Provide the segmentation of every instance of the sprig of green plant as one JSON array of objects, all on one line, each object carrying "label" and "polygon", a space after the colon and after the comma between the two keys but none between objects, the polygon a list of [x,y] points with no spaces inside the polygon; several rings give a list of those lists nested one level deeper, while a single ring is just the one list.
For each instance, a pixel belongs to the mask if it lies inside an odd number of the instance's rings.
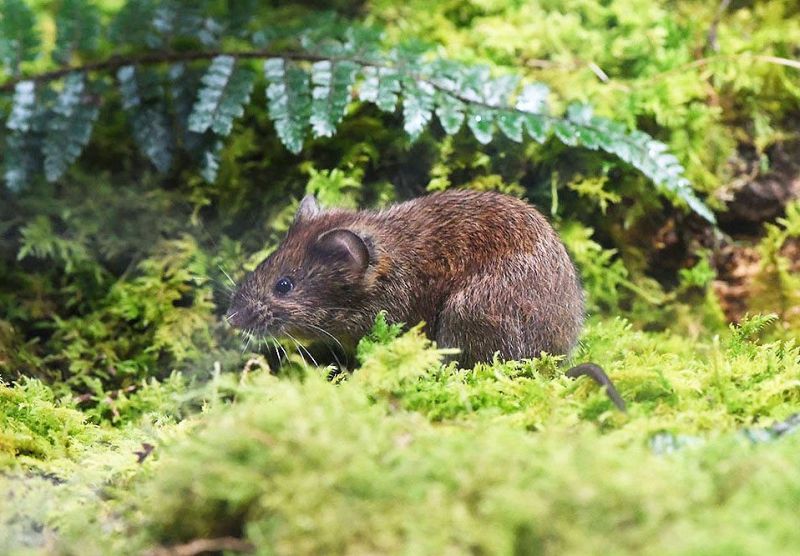
[{"label": "sprig of green plant", "polygon": [[[315,138],[332,137],[353,104],[374,103],[381,111],[394,113],[400,107],[404,129],[413,142],[431,125],[435,114],[445,134],[454,135],[465,126],[483,146],[500,134],[515,142],[556,140],[568,146],[607,151],[640,171],[672,199],[684,204],[707,220],[713,223],[714,215],[694,193],[677,158],[668,152],[666,145],[641,131],[630,131],[626,126],[595,115],[588,104],[571,104],[563,115],[550,112],[548,105],[549,88],[541,83],[525,83],[515,74],[494,75],[488,67],[435,58],[427,51],[405,45],[386,49],[377,33],[354,26],[341,30],[322,25],[305,29],[299,41],[288,41],[278,34],[270,41],[263,32],[244,38],[247,48],[230,48],[213,34],[189,50],[176,51],[163,44],[154,49],[145,32],[133,52],[94,59],[98,40],[98,17],[86,0],[66,1],[56,16],[56,48],[50,55],[57,69],[36,73],[22,72],[22,66],[34,56],[40,44],[34,26],[19,27],[33,18],[25,3],[7,0],[3,3],[5,24],[0,30],[0,51],[19,54],[2,56],[4,72],[13,77],[0,84],[0,91],[14,92],[6,127],[5,181],[13,189],[19,189],[41,170],[48,181],[58,181],[87,145],[101,105],[112,95],[107,75],[114,72],[136,143],[161,173],[169,170],[175,143],[201,161],[205,178],[215,180],[221,143],[250,103],[257,79],[253,60],[262,61],[269,115],[283,144],[293,153],[300,153],[309,134]],[[162,10],[132,9],[148,2],[131,1],[120,14],[136,20],[124,22],[157,33],[165,26]],[[173,10],[169,30],[172,35],[198,31],[195,10]],[[174,83],[175,76],[203,62],[210,62],[194,90],[186,91],[186,83]],[[170,98],[178,88],[195,99],[189,114],[169,114]],[[176,127],[183,131],[184,141],[175,141],[170,130]],[[218,28],[231,28],[220,19]],[[80,63],[72,63],[80,53]]]}]

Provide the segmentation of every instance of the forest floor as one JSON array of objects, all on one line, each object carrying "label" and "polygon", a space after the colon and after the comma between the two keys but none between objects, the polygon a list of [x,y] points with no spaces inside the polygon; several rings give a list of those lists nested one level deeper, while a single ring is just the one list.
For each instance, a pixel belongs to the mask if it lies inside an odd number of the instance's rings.
[{"label": "forest floor", "polygon": [[415,330],[402,334],[380,322],[359,348],[360,368],[351,376],[330,382],[324,369],[306,367],[296,357],[280,377],[269,373],[263,360],[253,359],[244,373],[215,373],[210,381],[193,383],[177,373],[167,381],[144,383],[139,390],[117,400],[117,425],[91,423],[73,400],[56,400],[48,387],[34,380],[0,388],[0,554],[197,554],[212,551],[302,554],[320,553],[663,554],[790,554],[800,545],[795,509],[800,506],[798,410],[800,400],[800,349],[791,341],[762,342],[758,337],[769,318],[753,318],[721,335],[694,340],[666,332],[638,332],[622,319],[592,321],[574,359],[597,361],[608,370],[628,404],[628,413],[619,412],[589,379],[569,380],[556,358],[486,365],[466,370],[439,364],[441,354]]}]

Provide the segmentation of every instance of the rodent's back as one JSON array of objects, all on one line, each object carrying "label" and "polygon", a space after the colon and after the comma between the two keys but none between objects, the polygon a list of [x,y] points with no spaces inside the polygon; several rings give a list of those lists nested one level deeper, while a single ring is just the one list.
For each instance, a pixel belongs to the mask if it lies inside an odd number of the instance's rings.
[{"label": "rodent's back", "polygon": [[377,212],[364,212],[365,222],[380,235],[385,231],[392,234],[384,239],[400,245],[406,245],[447,261],[459,270],[469,270],[477,264],[482,264],[499,255],[513,251],[534,252],[542,236],[555,235],[542,215],[534,208],[521,200],[499,193],[451,190],[411,200]]},{"label": "rodent's back", "polygon": [[[382,211],[358,213],[359,226],[376,240],[376,265],[370,281],[383,308],[395,313],[398,320],[413,323],[423,320],[433,332],[440,326],[443,311],[451,297],[472,287],[476,289],[458,310],[479,312],[500,327],[511,326],[512,320],[501,318],[504,313],[511,313],[521,325],[525,320],[514,310],[537,311],[536,318],[529,325],[550,328],[557,339],[532,348],[526,356],[536,356],[540,350],[566,352],[574,345],[583,321],[583,296],[574,267],[562,243],[543,215],[524,201],[498,193],[453,190],[411,200]],[[500,335],[513,336],[513,330],[501,330]]]}]

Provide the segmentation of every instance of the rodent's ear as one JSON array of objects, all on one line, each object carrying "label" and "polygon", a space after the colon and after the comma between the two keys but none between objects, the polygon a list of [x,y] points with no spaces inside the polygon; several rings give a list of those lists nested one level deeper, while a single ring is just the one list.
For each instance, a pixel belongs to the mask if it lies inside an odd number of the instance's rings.
[{"label": "rodent's ear", "polygon": [[298,209],[295,215],[295,222],[312,217],[322,212],[317,200],[315,196],[311,195],[305,195],[301,201]]},{"label": "rodent's ear", "polygon": [[328,231],[319,236],[312,248],[314,254],[329,260],[335,260],[345,262],[354,270],[361,272],[366,270],[370,261],[370,252],[367,244],[356,232],[342,228]]}]

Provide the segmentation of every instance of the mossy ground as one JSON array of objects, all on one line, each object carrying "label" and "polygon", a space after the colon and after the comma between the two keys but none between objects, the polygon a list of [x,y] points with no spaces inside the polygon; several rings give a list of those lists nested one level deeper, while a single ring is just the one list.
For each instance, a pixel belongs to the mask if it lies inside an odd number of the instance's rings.
[{"label": "mossy ground", "polygon": [[[759,330],[769,319],[754,319],[721,335],[692,341],[676,334],[639,332],[617,318],[591,322],[577,356],[605,364],[630,406],[627,414],[619,413],[589,379],[569,381],[553,358],[479,366],[469,371],[439,364],[440,355],[415,329],[399,337],[379,322],[373,338],[361,343],[361,366],[352,376],[330,383],[323,369],[297,367],[291,378],[262,371],[219,375],[197,386],[176,377],[162,385],[153,383],[129,399],[136,416],[116,427],[83,423],[83,414],[54,399],[39,382],[1,388],[0,399],[18,409],[4,414],[0,553],[136,553],[203,539],[240,538],[265,554],[373,553],[608,554],[790,554],[800,545],[795,509],[800,506],[800,434],[770,432],[770,424],[789,418],[800,406],[800,351],[792,341],[759,341]],[[140,464],[144,442],[156,447]]]}]

